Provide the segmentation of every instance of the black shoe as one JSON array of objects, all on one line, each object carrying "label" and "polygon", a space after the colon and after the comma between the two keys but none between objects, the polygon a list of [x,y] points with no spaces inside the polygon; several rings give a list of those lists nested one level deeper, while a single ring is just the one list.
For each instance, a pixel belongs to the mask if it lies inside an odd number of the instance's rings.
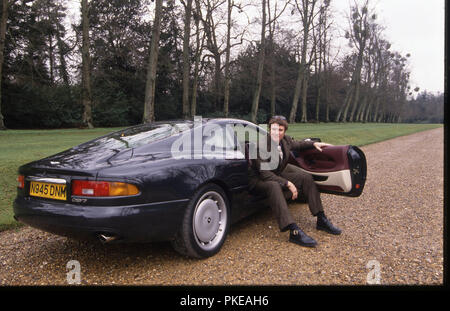
[{"label": "black shoe", "polygon": [[340,235],[342,231],[338,228],[333,225],[325,216],[318,216],[317,221],[317,227],[316,225],[317,230],[321,230],[335,235]]},{"label": "black shoe", "polygon": [[290,230],[289,242],[295,243],[302,246],[309,247],[314,247],[318,244],[317,243],[314,239],[305,234],[301,229]]}]

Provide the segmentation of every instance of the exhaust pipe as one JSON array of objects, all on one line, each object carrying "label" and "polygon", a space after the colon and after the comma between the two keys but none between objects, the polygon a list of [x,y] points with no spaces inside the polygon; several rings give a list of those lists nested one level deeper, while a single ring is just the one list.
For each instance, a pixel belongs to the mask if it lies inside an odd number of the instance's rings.
[{"label": "exhaust pipe", "polygon": [[117,239],[117,237],[115,236],[104,234],[99,234],[98,237],[101,242],[105,244],[108,243],[109,243]]}]

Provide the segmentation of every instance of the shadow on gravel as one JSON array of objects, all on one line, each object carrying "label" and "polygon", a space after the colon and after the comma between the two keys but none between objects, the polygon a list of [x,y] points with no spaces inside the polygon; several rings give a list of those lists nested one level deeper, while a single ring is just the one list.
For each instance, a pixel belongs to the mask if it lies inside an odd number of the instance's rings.
[{"label": "shadow on gravel", "polygon": [[[34,250],[34,255],[41,257],[45,257],[51,254],[60,257],[75,259],[81,262],[89,263],[92,262],[106,260],[110,263],[114,263],[119,265],[125,260],[138,261],[143,259],[152,260],[156,262],[180,262],[193,260],[198,261],[198,259],[192,259],[179,254],[173,250],[170,242],[134,243],[118,243],[104,244],[95,240],[77,240],[53,235],[46,233],[51,237],[55,237],[40,242]],[[246,218],[231,226],[226,243],[231,243],[231,237],[239,239],[241,234],[248,234],[248,229],[256,225],[261,225],[271,220],[271,209],[265,208],[260,211]]]},{"label": "shadow on gravel", "polygon": [[71,239],[67,239],[58,247],[69,248],[72,254],[80,255],[87,260],[94,260],[100,257],[104,257],[110,260],[121,260],[122,258],[147,257],[150,255],[156,258],[164,259],[166,258],[181,257],[172,248],[169,242],[136,243],[125,243],[103,244],[97,241],[82,241]]}]

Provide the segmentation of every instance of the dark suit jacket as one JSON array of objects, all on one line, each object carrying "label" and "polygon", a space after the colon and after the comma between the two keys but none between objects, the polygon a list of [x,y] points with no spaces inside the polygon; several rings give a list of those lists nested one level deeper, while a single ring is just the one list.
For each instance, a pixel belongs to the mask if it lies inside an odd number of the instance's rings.
[{"label": "dark suit jacket", "polygon": [[279,159],[278,167],[274,170],[261,170],[261,164],[262,160],[258,157],[256,160],[252,160],[250,169],[249,174],[249,190],[252,190],[254,186],[258,180],[269,181],[274,181],[279,182],[282,187],[287,187],[288,180],[280,176],[281,172],[285,169],[288,163],[290,154],[293,149],[299,151],[307,149],[313,148],[314,141],[295,140],[286,134],[281,141],[281,145],[283,153],[283,160]]}]

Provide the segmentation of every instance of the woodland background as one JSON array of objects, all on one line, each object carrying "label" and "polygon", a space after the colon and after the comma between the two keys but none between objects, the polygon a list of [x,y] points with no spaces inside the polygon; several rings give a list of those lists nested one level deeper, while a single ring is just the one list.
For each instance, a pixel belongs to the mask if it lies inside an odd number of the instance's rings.
[{"label": "woodland background", "polygon": [[[409,54],[392,50],[390,42],[385,37],[375,7],[368,0],[355,2],[347,14],[348,26],[344,31],[335,25],[336,12],[331,9],[330,0],[123,0],[107,1],[95,0],[1,0],[0,49],[0,129],[95,127],[125,126],[158,120],[191,118],[195,115],[206,117],[236,117],[263,124],[270,115],[283,114],[292,122],[336,122],[443,123],[444,94],[429,93],[410,83]],[[73,18],[73,9],[78,10],[80,18]]]}]

